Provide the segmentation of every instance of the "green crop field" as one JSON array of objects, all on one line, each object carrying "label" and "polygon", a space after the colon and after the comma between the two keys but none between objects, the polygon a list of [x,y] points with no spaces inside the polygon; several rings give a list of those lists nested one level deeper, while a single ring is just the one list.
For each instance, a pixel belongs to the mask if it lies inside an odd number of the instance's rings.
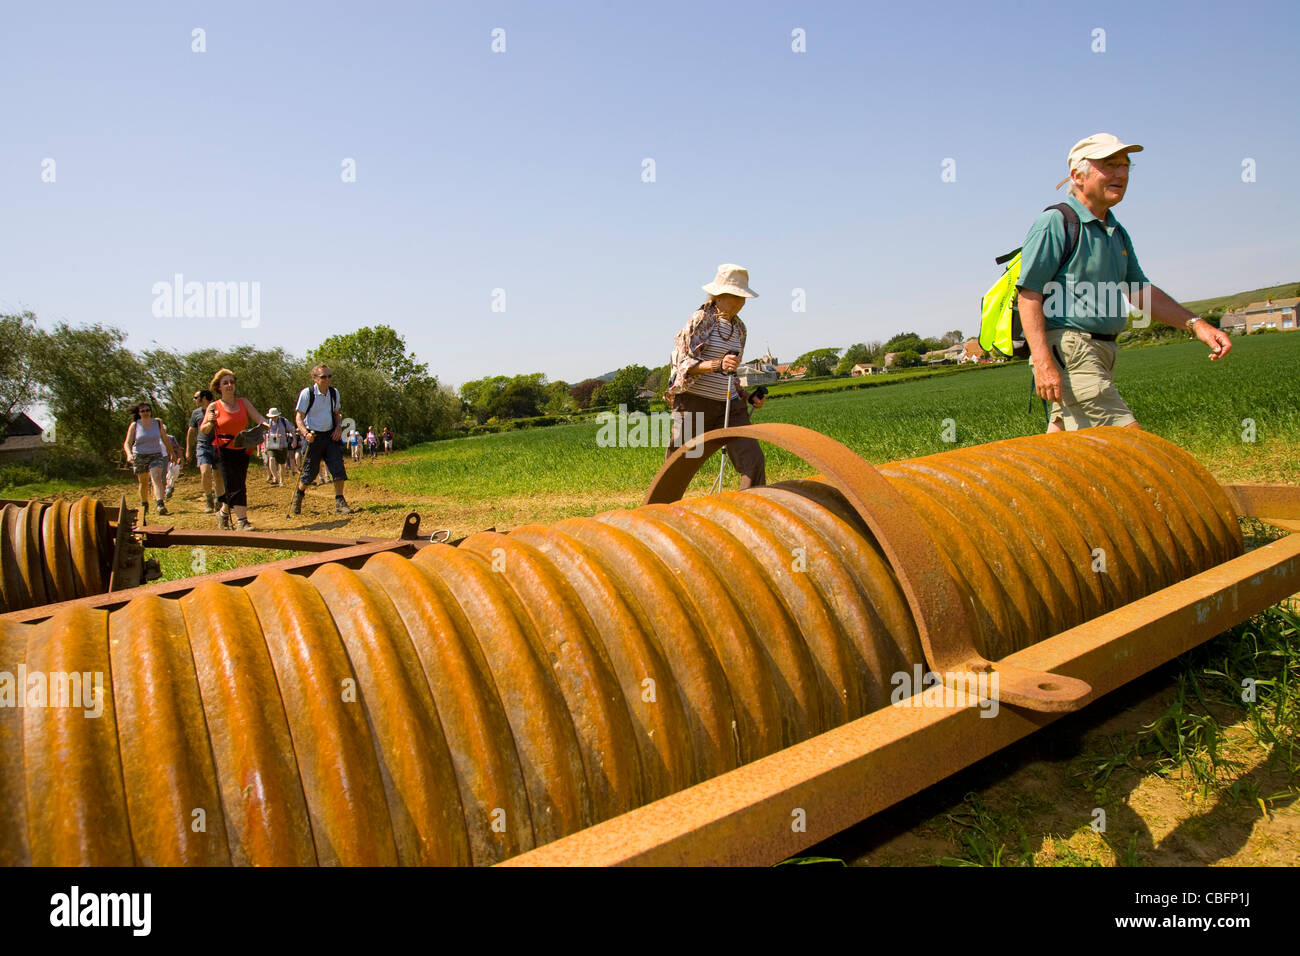
[{"label": "green crop field", "polygon": [[[1236,338],[1231,356],[1212,364],[1200,342],[1186,342],[1121,351],[1116,382],[1143,426],[1188,449],[1221,480],[1300,481],[1300,375],[1300,333]],[[597,423],[584,423],[438,442],[417,447],[384,469],[374,480],[395,497],[435,495],[490,506],[493,500],[515,499],[546,506],[535,515],[539,521],[637,503],[664,459],[662,447],[599,447]],[[831,435],[873,463],[930,454],[957,447],[1040,432],[1045,422],[1040,402],[1028,413],[1029,369],[1024,363],[875,388],[772,399],[755,416],[757,421],[794,423]],[[769,481],[807,475],[808,467],[780,449],[768,449]],[[697,488],[706,488],[717,471],[717,458],[696,479]],[[942,440],[948,418],[956,438],[955,445]]]}]

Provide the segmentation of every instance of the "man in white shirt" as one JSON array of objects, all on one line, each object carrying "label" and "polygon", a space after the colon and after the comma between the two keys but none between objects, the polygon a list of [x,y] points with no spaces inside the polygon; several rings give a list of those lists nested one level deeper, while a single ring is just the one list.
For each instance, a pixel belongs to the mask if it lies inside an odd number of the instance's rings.
[{"label": "man in white shirt", "polygon": [[297,429],[305,441],[304,465],[291,504],[288,517],[299,515],[305,491],[315,480],[323,460],[333,481],[335,492],[335,514],[351,514],[355,512],[347,504],[343,492],[343,484],[347,479],[342,453],[340,400],[338,390],[332,386],[332,372],[327,366],[317,365],[312,370],[313,384],[301,391],[296,404],[296,417]]}]

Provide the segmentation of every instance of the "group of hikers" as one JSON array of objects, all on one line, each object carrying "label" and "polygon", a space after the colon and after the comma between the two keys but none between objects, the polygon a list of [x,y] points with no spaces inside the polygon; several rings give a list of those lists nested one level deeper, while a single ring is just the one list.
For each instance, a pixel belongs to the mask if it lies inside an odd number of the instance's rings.
[{"label": "group of hikers", "polygon": [[373,458],[392,451],[394,435],[386,425],[381,432],[373,424],[364,436],[354,428],[344,437],[340,398],[329,367],[320,363],[312,369],[312,384],[302,389],[295,405],[295,421],[291,424],[278,408],[270,407],[264,417],[250,401],[236,394],[237,375],[224,367],[213,376],[209,388],[196,390],[183,454],[178,441],[166,431],[165,425],[153,416],[150,402],[136,404],[124,443],[125,457],[139,481],[142,515],[147,515],[151,491],[157,514],[168,515],[167,504],[184,461],[197,460],[207,513],[217,513],[219,529],[244,531],[255,530],[247,517],[247,477],[250,458],[261,449],[266,459],[268,483],[282,488],[286,474],[298,473],[287,516],[299,515],[306,490],[320,477],[333,483],[335,495],[334,514],[345,515],[356,513],[345,500],[344,440],[354,445],[354,461],[363,447]]},{"label": "group of hikers", "polygon": [[[1045,404],[1048,432],[1104,425],[1137,427],[1137,420],[1113,385],[1118,333],[1125,328],[1130,302],[1156,321],[1190,332],[1209,348],[1211,361],[1226,356],[1233,346],[1225,333],[1196,316],[1149,282],[1138,262],[1131,239],[1110,210],[1126,195],[1132,155],[1144,148],[1100,132],[1077,142],[1067,153],[1067,200],[1045,209],[1032,224],[1019,256],[1019,272],[1011,277],[1020,326],[1034,376],[1034,389]],[[293,433],[274,407],[265,419],[249,402],[235,396],[235,373],[223,368],[213,378],[210,390],[196,392],[190,434],[198,433],[198,460],[209,511],[219,502],[220,527],[229,528],[232,511],[239,530],[248,530],[245,483],[249,454],[265,441],[276,466],[269,478],[278,485],[296,433],[302,445],[302,467],[288,513],[299,515],[304,494],[324,465],[335,488],[335,513],[353,514],[344,497],[343,435],[339,396],[329,368],[320,364],[312,370],[313,383],[299,394]],[[693,437],[720,427],[750,425],[750,410],[763,406],[762,393],[750,394],[735,381],[748,333],[738,314],[754,293],[746,268],[730,263],[719,266],[713,281],[701,287],[709,296],[675,337],[665,398],[672,409],[673,426],[667,456]],[[139,404],[126,444],[145,502],[152,479],[159,514],[166,514],[164,476],[168,463],[179,473],[179,449],[146,403]],[[752,438],[731,438],[725,452],[739,473],[741,489],[765,484],[765,457]],[[391,452],[392,432],[372,427],[363,438],[355,430],[347,436],[355,462],[365,450],[376,457],[380,441]],[[1131,291],[1128,298],[1100,294],[1121,285]]]}]

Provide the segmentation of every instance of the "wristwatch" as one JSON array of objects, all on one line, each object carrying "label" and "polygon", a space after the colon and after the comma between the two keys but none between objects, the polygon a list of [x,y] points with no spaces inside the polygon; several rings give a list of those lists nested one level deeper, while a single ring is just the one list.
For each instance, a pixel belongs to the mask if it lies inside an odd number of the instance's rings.
[{"label": "wristwatch", "polygon": [[1193,316],[1188,319],[1185,327],[1187,331],[1192,332],[1193,324],[1200,321],[1204,321],[1201,317],[1197,316]]}]

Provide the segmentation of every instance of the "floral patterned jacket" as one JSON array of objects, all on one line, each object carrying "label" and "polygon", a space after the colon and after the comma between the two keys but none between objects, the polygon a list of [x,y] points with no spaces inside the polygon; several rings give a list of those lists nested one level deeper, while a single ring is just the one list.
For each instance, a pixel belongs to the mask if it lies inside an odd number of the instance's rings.
[{"label": "floral patterned jacket", "polygon": [[[693,313],[689,321],[677,334],[670,362],[670,378],[664,398],[671,406],[672,396],[685,392],[688,384],[687,371],[703,360],[702,349],[718,322],[716,309],[705,306]],[[743,357],[747,331],[742,320],[737,316],[732,320],[740,335],[739,352]]]}]

